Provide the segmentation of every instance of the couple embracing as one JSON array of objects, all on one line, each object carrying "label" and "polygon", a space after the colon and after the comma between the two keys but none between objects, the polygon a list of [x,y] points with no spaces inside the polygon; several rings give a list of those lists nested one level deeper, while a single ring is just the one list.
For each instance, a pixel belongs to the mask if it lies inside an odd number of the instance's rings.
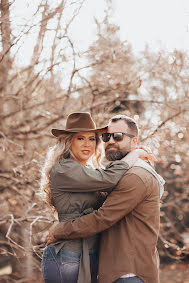
[{"label": "couple embracing", "polygon": [[[153,161],[153,156],[148,150],[137,147],[138,137],[138,127],[135,121],[130,117],[123,115],[114,116],[105,128],[97,128],[89,112],[79,112],[68,115],[65,129],[52,129],[52,133],[57,139],[56,145],[49,150],[43,168],[41,182],[41,188],[45,192],[47,201],[53,210],[57,212],[59,222],[52,226],[49,231],[48,242],[43,254],[42,265],[42,272],[45,283],[138,283],[142,282],[149,283],[159,283],[159,259],[156,247],[159,231],[160,201],[163,191],[164,180],[156,172],[150,164],[144,160]],[[106,160],[111,161],[104,169],[99,161],[102,154],[102,142],[104,146]]]}]

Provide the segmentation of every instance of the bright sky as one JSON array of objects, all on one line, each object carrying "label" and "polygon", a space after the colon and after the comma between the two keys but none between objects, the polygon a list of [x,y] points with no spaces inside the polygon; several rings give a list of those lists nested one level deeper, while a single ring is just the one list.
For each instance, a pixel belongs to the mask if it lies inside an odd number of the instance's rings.
[{"label": "bright sky", "polygon": [[160,46],[169,49],[185,49],[189,51],[189,0],[117,0],[115,5],[116,9],[115,16],[116,21],[119,23],[121,30],[121,39],[127,39],[132,43],[134,48],[137,50],[143,49],[147,41],[154,49]]},{"label": "bright sky", "polygon": [[[120,36],[122,40],[127,40],[132,44],[134,51],[139,51],[143,50],[147,42],[153,49],[164,48],[171,50],[176,48],[189,51],[189,0],[113,0],[113,9],[112,20],[116,25],[120,26]],[[99,20],[103,18],[104,14],[104,10],[106,7],[104,0],[87,0],[83,8],[79,17],[73,26],[73,35],[76,41],[80,44],[87,45],[89,41],[94,40],[95,32],[95,27],[93,19],[95,15]]]},{"label": "bright sky", "polygon": [[[168,50],[181,49],[189,52],[189,0],[112,0],[113,4],[113,9],[111,21],[120,27],[120,36],[121,40],[128,40],[132,45],[134,51],[138,52],[144,49],[147,42],[154,51],[160,48]],[[79,14],[70,28],[71,35],[77,49],[81,50],[87,50],[92,41],[96,40],[96,27],[94,17],[101,21],[105,14],[104,12],[107,7],[105,0],[86,0]],[[14,18],[15,32],[19,35],[19,24],[22,24],[22,20],[23,18],[30,22],[32,13],[36,10],[38,1],[22,0],[16,0],[12,8],[17,17]],[[38,30],[37,28],[32,30],[32,37],[23,40],[19,53],[19,63],[26,65],[31,55],[31,48],[34,44]],[[51,0],[51,4],[59,3],[60,0]],[[32,23],[34,21],[38,22],[39,19],[32,19]],[[46,52],[49,52],[47,43]],[[68,4],[71,0],[67,0]]]}]

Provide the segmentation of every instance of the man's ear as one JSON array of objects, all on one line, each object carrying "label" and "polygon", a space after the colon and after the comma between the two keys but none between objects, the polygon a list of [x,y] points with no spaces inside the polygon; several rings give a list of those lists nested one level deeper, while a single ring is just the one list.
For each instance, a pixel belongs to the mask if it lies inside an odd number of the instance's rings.
[{"label": "man's ear", "polygon": [[137,147],[138,140],[137,136],[136,138],[135,136],[133,139],[132,137],[132,141],[135,147],[136,145]]}]

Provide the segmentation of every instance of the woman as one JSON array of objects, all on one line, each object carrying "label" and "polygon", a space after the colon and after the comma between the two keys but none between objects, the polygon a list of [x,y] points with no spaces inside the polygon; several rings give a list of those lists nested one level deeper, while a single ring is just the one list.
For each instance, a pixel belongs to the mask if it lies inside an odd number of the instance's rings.
[{"label": "woman", "polygon": [[[73,113],[68,116],[65,130],[52,129],[52,134],[58,138],[58,142],[49,152],[43,169],[42,182],[41,187],[46,194],[47,200],[50,205],[58,214],[59,221],[63,221],[76,218],[88,213],[92,212],[93,209],[97,209],[101,206],[105,199],[105,192],[109,192],[113,189],[124,174],[134,163],[141,154],[147,156],[147,153],[141,149],[133,151],[120,161],[115,161],[111,163],[104,169],[95,169],[87,167],[87,163],[93,158],[93,163],[100,165],[99,161],[101,156],[99,134],[106,131],[106,127],[97,129],[89,113]],[[98,245],[99,235],[94,236],[86,239],[65,240],[54,243],[44,249],[42,264],[42,271],[45,282],[82,283],[97,282],[98,262]],[[87,177],[90,181],[90,191],[82,190],[82,176]],[[80,180],[80,189],[72,187],[72,193],[67,188],[67,184],[71,184],[72,180]],[[71,180],[66,173],[66,172],[73,172]]]}]

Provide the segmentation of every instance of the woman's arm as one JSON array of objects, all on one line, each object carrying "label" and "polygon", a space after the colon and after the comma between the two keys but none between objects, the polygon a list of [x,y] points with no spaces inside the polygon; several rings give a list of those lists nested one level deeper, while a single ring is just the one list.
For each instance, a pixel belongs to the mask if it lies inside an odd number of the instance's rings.
[{"label": "woman's arm", "polygon": [[105,169],[95,169],[86,167],[74,160],[68,159],[66,160],[64,159],[54,165],[50,173],[50,177],[51,185],[52,189],[60,189],[65,192],[87,192],[106,191],[110,191],[114,188],[121,178],[128,170],[130,168],[128,164],[124,161],[114,161],[109,164]]},{"label": "woman's arm", "polygon": [[67,159],[61,160],[54,165],[50,173],[50,177],[51,185],[52,189],[60,189],[66,192],[84,192],[107,191],[112,191],[122,177],[135,162],[141,154],[147,155],[145,151],[141,149],[136,149],[128,154],[124,159],[111,162],[105,169],[94,169],[86,167],[82,165],[76,161],[71,159]]}]

